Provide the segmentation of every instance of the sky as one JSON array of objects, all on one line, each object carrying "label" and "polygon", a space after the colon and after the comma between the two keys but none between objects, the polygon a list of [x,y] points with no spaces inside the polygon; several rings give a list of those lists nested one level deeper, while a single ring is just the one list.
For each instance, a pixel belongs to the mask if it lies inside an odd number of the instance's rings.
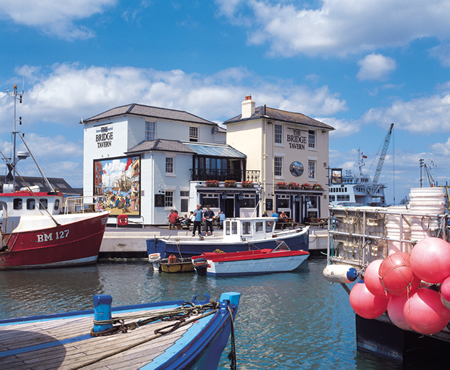
[{"label": "sky", "polygon": [[[22,125],[17,126],[47,177],[63,177],[72,187],[82,187],[83,126],[79,124],[81,118],[88,118],[117,106],[133,103],[183,110],[218,123],[240,114],[245,95],[251,95],[256,104],[304,114],[335,127],[330,134],[330,167],[357,172],[358,149],[368,157],[363,170],[373,177],[390,124],[395,125],[379,181],[387,185],[387,203],[394,204],[408,196],[411,188],[420,186],[419,158],[424,160],[439,186],[449,181],[450,125],[450,1],[386,0],[244,0],[152,0],[39,0],[0,0],[0,151],[11,156],[14,99],[8,94],[16,83],[20,92],[24,90],[23,103],[17,105],[17,116],[22,117]],[[19,162],[18,171],[22,176],[37,174],[31,158]],[[423,186],[429,186],[428,178],[423,174]]]}]

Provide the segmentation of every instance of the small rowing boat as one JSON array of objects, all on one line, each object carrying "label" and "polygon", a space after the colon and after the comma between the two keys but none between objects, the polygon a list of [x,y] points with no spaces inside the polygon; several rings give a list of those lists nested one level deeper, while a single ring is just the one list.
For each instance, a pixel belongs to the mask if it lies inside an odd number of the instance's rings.
[{"label": "small rowing boat", "polygon": [[214,252],[192,257],[192,263],[198,275],[228,276],[239,275],[250,275],[292,271],[299,267],[301,263],[309,257],[309,253],[301,250],[297,251],[293,251],[283,242],[279,242],[277,248],[228,253],[220,253]]}]

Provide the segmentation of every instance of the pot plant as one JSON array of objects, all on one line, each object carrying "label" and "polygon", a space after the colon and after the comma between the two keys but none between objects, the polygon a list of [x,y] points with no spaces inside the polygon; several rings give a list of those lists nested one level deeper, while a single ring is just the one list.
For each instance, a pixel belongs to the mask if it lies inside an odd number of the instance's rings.
[{"label": "pot plant", "polygon": [[224,184],[226,188],[236,187],[236,180],[225,180]]},{"label": "pot plant", "polygon": [[206,186],[209,187],[218,187],[219,185],[219,184],[218,180],[207,180],[206,182]]}]

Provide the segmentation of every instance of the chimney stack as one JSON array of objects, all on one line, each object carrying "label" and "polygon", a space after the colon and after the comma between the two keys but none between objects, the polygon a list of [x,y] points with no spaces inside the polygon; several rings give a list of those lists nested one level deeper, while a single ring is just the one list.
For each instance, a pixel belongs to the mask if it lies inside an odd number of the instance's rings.
[{"label": "chimney stack", "polygon": [[253,101],[251,95],[247,95],[249,96],[245,96],[245,100],[241,103],[242,107],[242,113],[241,117],[242,119],[251,117],[255,112],[255,101]]}]

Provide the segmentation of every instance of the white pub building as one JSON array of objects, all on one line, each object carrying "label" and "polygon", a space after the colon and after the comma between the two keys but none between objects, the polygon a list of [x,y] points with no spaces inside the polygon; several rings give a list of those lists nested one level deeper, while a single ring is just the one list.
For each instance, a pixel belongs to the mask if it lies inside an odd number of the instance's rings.
[{"label": "white pub building", "polygon": [[[225,122],[226,130],[214,123],[184,111],[134,104],[117,107],[83,121],[84,131],[84,170],[83,187],[85,196],[94,197],[96,208],[111,210],[110,222],[115,222],[118,215],[126,214],[130,220],[147,225],[165,225],[171,209],[176,209],[182,217],[196,208],[196,204],[210,205],[214,212],[222,211],[229,217],[261,216],[262,212],[284,211],[297,222],[303,222],[306,217],[328,217],[328,202],[325,191],[318,188],[327,184],[328,134],[332,127],[298,113],[292,113],[264,107],[255,108],[255,104],[249,96],[242,104],[242,114]],[[289,182],[302,184],[309,182],[311,190],[289,186]]]}]

